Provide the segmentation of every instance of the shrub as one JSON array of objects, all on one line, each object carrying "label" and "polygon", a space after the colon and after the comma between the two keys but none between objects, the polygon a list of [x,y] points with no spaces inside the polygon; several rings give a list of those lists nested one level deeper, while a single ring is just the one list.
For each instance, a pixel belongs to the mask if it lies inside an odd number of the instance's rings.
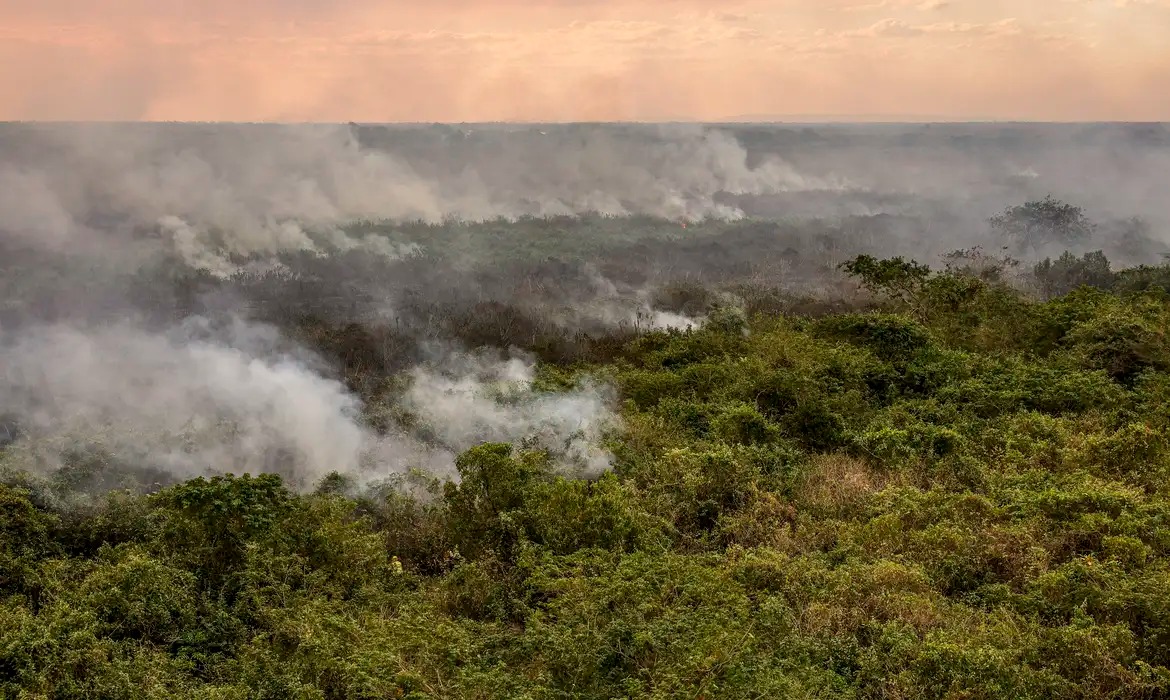
[{"label": "shrub", "polygon": [[178,553],[207,586],[215,587],[244,563],[247,543],[267,536],[293,507],[292,496],[284,487],[279,477],[267,474],[259,476],[219,476],[209,479],[199,478],[160,492],[151,498],[156,506],[163,509],[167,517],[162,536],[166,545]]},{"label": "shrub", "polygon": [[1148,369],[1163,371],[1170,369],[1170,352],[1163,319],[1149,319],[1125,312],[1112,314],[1102,314],[1071,329],[1063,341],[1067,354],[1083,367],[1103,371],[1123,385],[1132,386],[1142,372]]},{"label": "shrub", "polygon": [[851,341],[870,348],[879,357],[885,360],[909,360],[913,355],[931,346],[931,337],[926,328],[911,319],[892,315],[879,314],[871,315],[847,314],[828,317],[818,322],[817,331],[827,336]]},{"label": "shrub", "polygon": [[669,547],[671,532],[669,524],[644,510],[639,501],[639,494],[632,484],[624,484],[610,473],[595,481],[574,481],[561,478],[537,485],[529,496],[525,510],[528,536],[532,541],[560,554],[569,554],[580,550],[593,548],[625,552],[638,550],[661,551]]},{"label": "shrub", "polygon": [[98,554],[98,567],[80,584],[75,596],[77,604],[93,612],[98,623],[98,633],[113,639],[130,639],[167,646],[176,643],[195,621],[197,612],[197,582],[193,574],[170,566],[153,558],[140,549],[132,546],[125,546],[114,549],[107,548]]},{"label": "shrub", "polygon": [[846,442],[845,424],[841,416],[822,403],[813,401],[803,401],[781,419],[781,426],[786,434],[803,445],[806,449],[816,452],[826,452],[844,446]]},{"label": "shrub", "polygon": [[1048,299],[1068,293],[1079,287],[1085,286],[1108,289],[1113,286],[1115,279],[1108,260],[1101,251],[1086,253],[1079,258],[1066,251],[1055,262],[1048,258],[1037,264],[1034,269],[1034,274],[1039,283],[1041,292],[1044,298]]},{"label": "shrub", "polygon": [[765,444],[776,441],[780,436],[779,428],[767,420],[755,407],[746,404],[736,403],[723,409],[711,422],[713,433],[721,439],[731,444],[756,445]]},{"label": "shrub", "polygon": [[513,455],[513,446],[501,443],[487,443],[466,451],[457,458],[456,465],[461,478],[459,483],[447,482],[444,496],[448,510],[451,541],[464,552],[471,555],[491,550],[504,558],[511,556],[523,535],[523,523],[518,518],[529,490],[537,480],[548,477],[548,466],[538,454]]}]

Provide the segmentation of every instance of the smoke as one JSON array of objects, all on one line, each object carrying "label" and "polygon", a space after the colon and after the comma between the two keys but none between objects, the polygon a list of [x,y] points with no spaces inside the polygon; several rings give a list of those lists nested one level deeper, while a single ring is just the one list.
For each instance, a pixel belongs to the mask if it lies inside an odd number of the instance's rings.
[{"label": "smoke", "polygon": [[47,245],[60,245],[77,236],[122,229],[156,230],[187,262],[226,274],[228,256],[361,248],[393,258],[410,252],[374,236],[353,238],[341,228],[354,222],[469,221],[594,213],[618,216],[644,214],[675,219],[739,218],[741,209],[716,200],[718,194],[749,195],[843,187],[832,178],[806,178],[776,156],[750,166],[746,149],[729,133],[712,129],[663,127],[651,133],[616,134],[601,130],[555,137],[533,132],[500,150],[502,134],[492,134],[486,143],[437,144],[424,158],[392,140],[381,147],[363,145],[352,129],[342,126],[217,126],[212,129],[156,125],[24,126],[8,137],[20,146],[3,155],[20,165],[0,171],[5,215],[0,228]]},{"label": "smoke", "polygon": [[[8,466],[42,474],[61,468],[71,454],[98,453],[115,462],[183,478],[216,473],[279,473],[296,487],[308,487],[333,470],[368,480],[415,467],[450,476],[455,454],[484,441],[527,442],[549,450],[567,466],[594,472],[607,468],[610,456],[599,446],[605,429],[614,425],[610,396],[602,387],[588,386],[564,394],[532,391],[533,364],[520,359],[503,360],[452,354],[429,368],[415,368],[400,407],[419,416],[419,424],[380,436],[361,421],[362,404],[340,383],[325,376],[319,360],[282,338],[276,330],[235,320],[225,325],[195,318],[165,332],[150,332],[128,322],[99,329],[51,325],[21,329],[18,335],[0,333],[0,392],[6,413],[18,416],[21,438],[8,447]],[[509,383],[502,394],[498,382]]]},{"label": "smoke", "polygon": [[26,172],[10,166],[0,168],[0,212],[4,212],[0,228],[44,246],[53,247],[60,246],[75,228],[75,222],[52,191],[45,174],[38,172]]},{"label": "smoke", "polygon": [[460,451],[485,441],[527,443],[550,452],[579,472],[594,475],[609,467],[612,456],[602,446],[606,432],[619,424],[611,407],[614,402],[613,392],[606,386],[587,383],[567,393],[533,392],[534,363],[529,359],[518,357],[502,359],[481,353],[449,353],[438,364],[417,366],[410,372],[411,386],[402,399],[402,407],[419,418],[421,429],[445,446]]},{"label": "smoke", "polygon": [[688,330],[698,328],[704,319],[661,309],[654,307],[651,288],[646,285],[635,286],[616,282],[601,274],[594,265],[586,264],[583,271],[584,288],[579,296],[571,299],[568,305],[557,307],[545,306],[532,311],[554,321],[568,332],[584,328],[657,330],[666,329]]},{"label": "smoke", "polygon": [[[565,470],[592,474],[609,466],[604,437],[618,424],[610,388],[587,383],[562,393],[539,390],[534,360],[517,352],[489,354],[477,345],[541,347],[553,335],[740,323],[744,301],[683,290],[663,301],[654,288],[683,277],[698,286],[761,280],[767,285],[819,287],[835,264],[859,252],[911,255],[921,260],[976,243],[995,250],[985,220],[1006,206],[1048,194],[1085,206],[1131,262],[1147,262],[1169,219],[1165,205],[1170,141],[1163,132],[1083,132],[1054,127],[850,127],[807,129],[678,126],[424,127],[225,125],[5,125],[0,128],[0,270],[0,414],[6,466],[48,474],[83,453],[180,477],[219,472],[276,472],[301,488],[336,470],[369,481],[414,467],[452,477],[455,455],[479,442],[499,440],[549,450]],[[344,365],[352,346],[384,360],[375,373],[406,367],[399,391],[368,406],[335,377],[336,368],[289,339],[308,309],[323,329],[333,362]],[[386,335],[336,329],[349,321],[369,321],[367,309],[378,310]],[[225,322],[199,316],[212,308],[268,318],[282,330],[243,317]],[[422,337],[446,343],[443,351],[420,351]],[[553,348],[563,360],[589,343]],[[528,218],[578,216],[574,222]],[[375,430],[371,416],[391,417]]]},{"label": "smoke", "polygon": [[334,470],[356,470],[367,437],[357,422],[359,406],[340,384],[322,377],[291,355],[257,353],[266,340],[243,325],[236,326],[225,344],[202,339],[180,328],[165,334],[150,333],[126,323],[106,328],[25,327],[16,338],[4,337],[0,378],[6,409],[19,415],[31,455],[42,470],[60,466],[58,460],[68,448],[97,448],[122,462],[150,466],[184,478],[208,472],[280,472],[280,456],[305,470],[299,476],[312,477]]},{"label": "smoke", "polygon": [[245,125],[6,125],[0,131],[0,231],[37,245],[59,249],[97,240],[153,237],[188,263],[225,276],[235,256],[358,250],[396,260],[422,252],[402,237],[394,224],[468,222],[595,213],[619,217],[644,215],[680,221],[741,218],[922,217],[938,224],[925,239],[917,230],[899,248],[927,244],[931,254],[968,245],[974,232],[986,232],[986,218],[1008,206],[1049,194],[1082,205],[1098,220],[1142,217],[1162,235],[1170,219],[1163,195],[1170,182],[1170,142],[1157,126],[954,125],[767,127],[569,125],[538,127],[471,126]]},{"label": "smoke", "polygon": [[324,250],[295,221],[285,221],[262,230],[267,233],[261,249],[257,245],[260,241],[253,240],[250,245],[241,245],[238,239],[219,237],[226,242],[216,245],[216,239],[205,230],[197,228],[178,217],[167,215],[158,220],[159,231],[170,238],[174,251],[190,267],[206,271],[220,278],[227,278],[245,268],[232,262],[229,256],[274,255],[281,252],[298,251],[324,255],[334,252],[343,253],[358,250],[377,255],[391,261],[421,254],[421,247],[413,243],[398,243],[370,234],[359,238],[350,236],[335,227],[325,232],[325,240],[332,248]]}]

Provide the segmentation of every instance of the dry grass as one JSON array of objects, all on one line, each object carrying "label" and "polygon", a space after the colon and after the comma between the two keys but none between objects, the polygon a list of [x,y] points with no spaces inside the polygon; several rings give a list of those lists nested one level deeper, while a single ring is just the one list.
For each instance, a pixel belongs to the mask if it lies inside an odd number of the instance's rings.
[{"label": "dry grass", "polygon": [[746,548],[765,547],[780,551],[790,551],[794,548],[792,529],[796,516],[795,508],[774,494],[767,492],[756,492],[747,507],[721,521],[720,527],[723,538],[730,547],[736,545]]},{"label": "dry grass", "polygon": [[890,485],[891,477],[876,472],[863,460],[839,454],[815,456],[802,486],[797,494],[796,501],[798,508],[810,510],[823,517],[852,517],[863,507],[870,497]]}]

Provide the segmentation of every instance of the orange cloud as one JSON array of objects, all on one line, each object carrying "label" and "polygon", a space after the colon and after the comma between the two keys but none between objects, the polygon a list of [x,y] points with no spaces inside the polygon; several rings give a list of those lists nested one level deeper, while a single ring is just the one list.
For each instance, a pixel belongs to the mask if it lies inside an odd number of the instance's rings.
[{"label": "orange cloud", "polygon": [[177,2],[173,0],[39,0],[0,0],[0,117],[11,119],[304,120],[406,121],[719,119],[744,114],[925,114],[959,118],[980,117],[1054,119],[1170,119],[1170,99],[1162,86],[1170,70],[1170,0],[1042,0],[1024,5],[1002,0],[821,0],[743,0],[714,11],[698,0],[565,0],[534,5],[516,0],[436,0],[423,6],[398,0],[278,0]]}]

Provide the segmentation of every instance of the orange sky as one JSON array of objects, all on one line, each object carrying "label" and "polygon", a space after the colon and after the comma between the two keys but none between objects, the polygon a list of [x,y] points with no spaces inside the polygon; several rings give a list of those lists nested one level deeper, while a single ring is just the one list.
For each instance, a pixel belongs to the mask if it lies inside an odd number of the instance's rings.
[{"label": "orange sky", "polygon": [[1170,120],[1170,0],[745,0],[719,4],[686,0],[200,0],[0,0],[0,119],[85,120],[410,121],[723,119],[746,115],[918,116],[935,119]]}]

